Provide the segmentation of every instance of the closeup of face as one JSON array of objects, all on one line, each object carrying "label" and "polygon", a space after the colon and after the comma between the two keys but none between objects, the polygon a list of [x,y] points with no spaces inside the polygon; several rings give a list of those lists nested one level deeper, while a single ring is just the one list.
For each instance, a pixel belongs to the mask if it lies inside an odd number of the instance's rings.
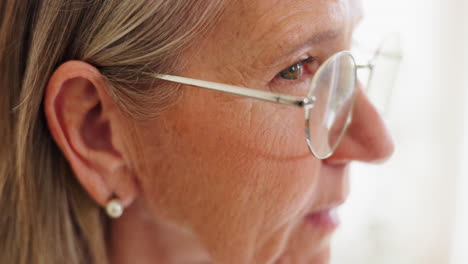
[{"label": "closeup of face", "polygon": [[[338,225],[336,210],[347,199],[349,183],[348,167],[351,161],[379,162],[388,158],[393,151],[392,142],[379,115],[360,88],[357,92],[352,123],[334,155],[322,161],[313,156],[307,146],[304,133],[304,109],[296,108],[207,90],[183,85],[181,97],[155,120],[138,122],[132,130],[121,127],[126,131],[132,131],[133,145],[138,155],[132,159],[139,186],[138,196],[119,222],[138,215],[150,225],[166,226],[183,239],[190,236],[205,252],[201,256],[218,263],[304,263],[321,264],[329,262],[330,237]],[[228,2],[220,22],[209,36],[189,49],[182,57],[184,68],[178,75],[291,95],[305,96],[315,70],[328,58],[337,52],[350,49],[353,31],[362,15],[359,0],[299,0],[295,1],[277,0],[241,1]],[[288,79],[280,72],[299,62],[304,68],[302,74],[295,79]]]}]

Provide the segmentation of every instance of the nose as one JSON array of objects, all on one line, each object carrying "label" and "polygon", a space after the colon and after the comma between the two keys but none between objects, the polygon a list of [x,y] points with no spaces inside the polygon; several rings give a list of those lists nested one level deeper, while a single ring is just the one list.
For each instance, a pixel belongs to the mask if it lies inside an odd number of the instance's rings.
[{"label": "nose", "polygon": [[369,100],[360,87],[357,89],[353,114],[353,118],[345,136],[333,155],[324,162],[334,164],[340,164],[352,161],[358,161],[374,163],[382,162],[390,158],[394,151],[394,143],[379,113]]}]

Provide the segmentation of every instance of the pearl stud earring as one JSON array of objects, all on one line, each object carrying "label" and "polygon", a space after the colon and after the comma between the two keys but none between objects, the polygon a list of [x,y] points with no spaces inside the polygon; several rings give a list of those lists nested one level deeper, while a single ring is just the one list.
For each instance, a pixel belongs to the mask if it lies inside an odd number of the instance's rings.
[{"label": "pearl stud earring", "polygon": [[116,199],[114,198],[107,203],[106,208],[106,212],[108,216],[115,219],[120,217],[123,213],[123,209],[124,210],[123,206],[119,199]]}]

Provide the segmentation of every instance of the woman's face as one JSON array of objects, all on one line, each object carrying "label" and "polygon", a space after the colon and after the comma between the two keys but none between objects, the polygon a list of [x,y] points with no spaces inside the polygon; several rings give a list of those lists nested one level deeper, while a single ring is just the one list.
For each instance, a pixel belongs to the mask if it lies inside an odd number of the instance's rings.
[{"label": "woman's face", "polygon": [[[362,92],[358,91],[352,124],[334,156],[325,160],[316,159],[308,150],[304,134],[304,114],[302,109],[192,87],[184,85],[179,102],[163,112],[159,119],[137,124],[136,129],[140,144],[141,155],[134,167],[141,187],[139,199],[146,209],[149,221],[171,223],[192,233],[217,263],[326,263],[329,255],[329,238],[337,223],[333,216],[334,209],[344,202],[348,193],[348,165],[351,160],[378,161],[388,158],[393,150],[393,146],[379,116]],[[219,24],[209,36],[184,54],[186,69],[179,75],[206,80],[243,86],[255,89],[297,95],[305,95],[315,68],[333,54],[350,48],[353,30],[361,15],[359,3],[353,0],[274,0],[241,1],[229,2]],[[278,73],[292,65],[309,57],[317,58],[312,63],[304,63],[303,75],[298,80],[289,80]]]}]

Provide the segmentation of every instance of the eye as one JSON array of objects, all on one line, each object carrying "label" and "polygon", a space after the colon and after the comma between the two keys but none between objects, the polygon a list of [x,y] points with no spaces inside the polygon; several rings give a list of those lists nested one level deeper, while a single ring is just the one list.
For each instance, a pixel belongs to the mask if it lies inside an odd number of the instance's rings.
[{"label": "eye", "polygon": [[278,74],[278,76],[286,80],[296,80],[301,78],[304,72],[304,63],[309,63],[313,62],[316,58],[317,57],[308,57],[308,58],[294,64],[285,69]]},{"label": "eye", "polygon": [[292,65],[280,72],[279,75],[282,78],[288,80],[294,80],[298,79],[302,76],[303,72],[303,66],[301,63],[297,63],[297,64]]}]

